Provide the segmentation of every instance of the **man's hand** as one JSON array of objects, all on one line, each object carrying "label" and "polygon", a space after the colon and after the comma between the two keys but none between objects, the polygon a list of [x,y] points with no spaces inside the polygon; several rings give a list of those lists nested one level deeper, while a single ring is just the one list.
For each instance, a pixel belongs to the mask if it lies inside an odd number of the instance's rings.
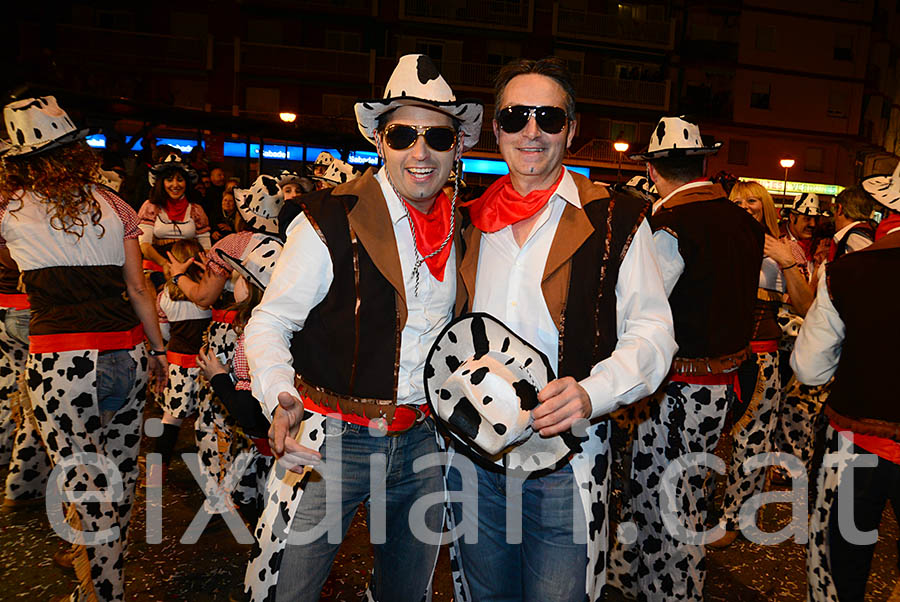
[{"label": "man's hand", "polygon": [[783,268],[797,263],[794,257],[789,244],[774,238],[770,235],[766,233],[765,237],[764,254],[777,262],[779,267]]},{"label": "man's hand", "polygon": [[538,394],[538,399],[541,403],[532,413],[534,420],[532,428],[544,436],[550,436],[569,430],[578,419],[588,419],[592,411],[591,401],[587,393],[573,377],[565,377],[548,383]]},{"label": "man's hand", "polygon": [[301,401],[286,391],[278,395],[279,404],[274,413],[268,434],[270,446],[276,458],[280,460],[284,458],[291,466],[290,470],[299,474],[303,472],[303,466],[318,464],[321,459],[321,454],[298,443],[295,438],[298,434],[303,415],[303,405]]},{"label": "man's hand", "polygon": [[162,355],[156,356],[152,355],[148,355],[148,376],[150,384],[150,392],[157,394],[162,394],[166,387],[168,376],[168,363],[166,355]]}]

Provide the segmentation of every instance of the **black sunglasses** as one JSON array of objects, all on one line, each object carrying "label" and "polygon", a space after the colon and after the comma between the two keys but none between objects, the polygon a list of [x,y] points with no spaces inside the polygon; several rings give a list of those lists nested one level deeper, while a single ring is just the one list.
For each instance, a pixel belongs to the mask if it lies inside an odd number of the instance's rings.
[{"label": "black sunglasses", "polygon": [[497,113],[496,120],[500,128],[507,133],[516,133],[522,130],[527,124],[530,118],[534,116],[539,128],[547,134],[556,134],[562,131],[568,122],[568,115],[564,109],[552,106],[535,106],[513,105],[504,108]]},{"label": "black sunglasses", "polygon": [[453,128],[448,126],[415,126],[400,124],[389,124],[384,131],[384,141],[390,148],[398,151],[408,149],[415,144],[419,136],[424,137],[427,146],[438,152],[447,152],[455,145],[457,134]]}]

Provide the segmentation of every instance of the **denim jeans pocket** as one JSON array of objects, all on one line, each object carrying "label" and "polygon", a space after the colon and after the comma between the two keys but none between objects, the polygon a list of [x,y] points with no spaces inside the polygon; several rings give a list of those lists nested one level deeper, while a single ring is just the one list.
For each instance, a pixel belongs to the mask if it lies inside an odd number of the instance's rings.
[{"label": "denim jeans pocket", "polygon": [[118,411],[125,405],[136,378],[136,363],[132,358],[129,350],[118,350],[110,352],[99,354],[97,360],[97,395],[100,411]]},{"label": "denim jeans pocket", "polygon": [[334,418],[326,417],[324,427],[324,431],[325,437],[340,437],[346,432],[349,425],[342,420]]},{"label": "denim jeans pocket", "polygon": [[8,309],[4,318],[4,323],[8,333],[14,338],[22,344],[27,345],[29,340],[30,309],[24,309],[20,310],[14,309]]}]

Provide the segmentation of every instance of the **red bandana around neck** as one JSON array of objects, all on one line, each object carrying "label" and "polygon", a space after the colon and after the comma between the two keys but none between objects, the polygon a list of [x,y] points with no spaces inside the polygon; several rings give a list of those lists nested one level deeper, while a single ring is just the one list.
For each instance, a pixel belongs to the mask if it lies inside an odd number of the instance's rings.
[{"label": "red bandana around neck", "polygon": [[[450,199],[441,191],[436,198],[429,213],[423,213],[403,199],[414,227],[416,246],[421,257],[426,257],[437,249],[444,241],[450,228],[451,216],[451,206]],[[445,267],[449,257],[453,241],[451,239],[440,252],[424,261],[432,275],[441,283],[444,279]]]},{"label": "red bandana around neck", "polygon": [[189,203],[185,195],[176,200],[169,199],[166,204],[166,212],[169,218],[173,222],[183,222],[189,205]]},{"label": "red bandana around neck", "polygon": [[543,208],[557,189],[562,179],[565,170],[561,170],[560,176],[553,186],[545,190],[535,190],[522,197],[513,187],[509,174],[498,179],[485,191],[481,197],[462,206],[469,206],[471,219],[474,226],[483,232],[496,232],[509,225],[531,217]]},{"label": "red bandana around neck", "polygon": [[900,228],[900,213],[894,213],[880,221],[875,233],[875,239],[876,241],[888,234],[888,232],[896,228]]}]

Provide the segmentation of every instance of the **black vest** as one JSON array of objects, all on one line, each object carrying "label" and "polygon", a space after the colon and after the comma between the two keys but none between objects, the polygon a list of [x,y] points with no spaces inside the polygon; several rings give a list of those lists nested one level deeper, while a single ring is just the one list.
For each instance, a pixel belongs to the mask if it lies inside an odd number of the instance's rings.
[{"label": "black vest", "polygon": [[709,195],[721,190],[723,196],[668,206],[670,200],[650,219],[654,232],[664,229],[676,236],[680,255],[684,261],[684,270],[669,296],[679,358],[714,358],[736,353],[747,347],[753,331],[754,315],[764,244],[764,231],[761,225],[745,211],[724,197],[724,190],[717,186],[699,188],[684,192]]},{"label": "black vest", "polygon": [[295,370],[307,383],[343,396],[395,401],[400,334],[399,317],[394,289],[377,268],[365,249],[352,233],[348,215],[359,199],[351,195],[332,195],[333,188],[302,196],[297,203],[286,203],[279,216],[281,234],[302,211],[328,247],[333,266],[333,282],[326,296],[309,314],[302,329],[293,335],[291,347]]},{"label": "black vest", "polygon": [[900,396],[892,378],[900,366],[900,321],[896,317],[900,286],[900,232],[887,236],[863,250],[848,254],[827,265],[828,289],[833,303],[846,327],[838,366],[827,404],[841,415],[857,419],[869,419],[900,423]]}]

